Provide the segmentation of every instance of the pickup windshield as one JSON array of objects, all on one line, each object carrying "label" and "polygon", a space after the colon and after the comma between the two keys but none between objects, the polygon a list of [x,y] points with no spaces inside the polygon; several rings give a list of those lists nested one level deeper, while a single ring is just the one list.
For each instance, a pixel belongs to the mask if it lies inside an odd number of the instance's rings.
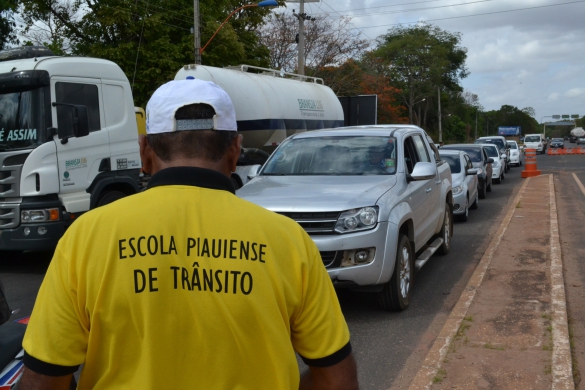
[{"label": "pickup windshield", "polygon": [[46,125],[44,105],[45,88],[41,88],[19,92],[2,93],[0,89],[0,151],[19,149],[28,149],[33,148],[43,143]]},{"label": "pickup windshield", "polygon": [[525,143],[530,142],[535,142],[533,143],[541,142],[541,138],[538,136],[526,136],[524,141]]},{"label": "pickup windshield", "polygon": [[368,136],[332,136],[327,137],[318,137],[291,139],[282,144],[269,159],[260,175],[322,175],[326,176],[341,175],[390,175],[396,173],[396,139],[392,137]]}]

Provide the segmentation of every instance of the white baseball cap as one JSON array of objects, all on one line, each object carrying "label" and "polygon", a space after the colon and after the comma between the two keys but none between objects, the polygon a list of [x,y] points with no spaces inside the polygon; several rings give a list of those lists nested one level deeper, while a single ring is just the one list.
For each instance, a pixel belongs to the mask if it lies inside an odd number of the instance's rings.
[{"label": "white baseball cap", "polygon": [[[237,131],[235,110],[229,95],[215,83],[190,77],[185,80],[173,80],[159,87],[150,98],[146,108],[146,134],[156,134],[187,130],[202,130],[209,129],[229,131]],[[208,104],[216,111],[213,119],[196,119],[176,120],[175,115],[178,109],[191,104]]]}]

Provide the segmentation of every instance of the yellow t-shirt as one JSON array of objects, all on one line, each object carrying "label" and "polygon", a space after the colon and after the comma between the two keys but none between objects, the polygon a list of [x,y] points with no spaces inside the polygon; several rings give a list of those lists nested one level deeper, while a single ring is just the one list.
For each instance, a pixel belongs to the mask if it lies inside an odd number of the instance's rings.
[{"label": "yellow t-shirt", "polygon": [[350,354],[349,333],[334,290],[315,245],[302,228],[293,221],[236,197],[228,178],[212,171],[183,167],[166,169],[153,176],[148,190],[86,213],[74,223],[60,241],[39,292],[24,341],[25,365],[43,374],[61,375],[75,371],[78,365],[85,363],[79,383],[80,389],[297,389],[300,380],[294,350],[309,364],[317,366],[333,365]]}]

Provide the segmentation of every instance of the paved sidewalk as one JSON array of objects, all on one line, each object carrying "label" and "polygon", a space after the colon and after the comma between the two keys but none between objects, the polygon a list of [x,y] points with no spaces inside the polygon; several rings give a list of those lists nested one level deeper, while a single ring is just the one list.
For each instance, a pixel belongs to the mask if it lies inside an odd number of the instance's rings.
[{"label": "paved sidewalk", "polygon": [[574,389],[573,385],[564,288],[554,186],[552,174],[526,179],[516,198],[508,206],[508,212],[465,289],[411,385],[412,389]]}]

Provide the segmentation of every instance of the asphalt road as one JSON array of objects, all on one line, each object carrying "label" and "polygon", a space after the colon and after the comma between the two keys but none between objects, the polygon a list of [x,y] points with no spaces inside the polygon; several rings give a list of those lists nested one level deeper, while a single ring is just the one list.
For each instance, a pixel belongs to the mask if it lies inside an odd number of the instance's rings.
[{"label": "asphalt road", "polygon": [[[360,384],[362,389],[406,388],[417,370],[480,259],[503,217],[506,204],[512,198],[522,182],[520,175],[522,168],[512,167],[502,184],[493,184],[493,191],[487,194],[487,198],[480,201],[478,210],[470,210],[469,222],[455,222],[451,253],[446,256],[434,256],[415,276],[413,295],[411,305],[406,311],[400,313],[386,312],[379,309],[374,294],[352,292],[347,290],[339,291],[340,302],[350,328],[354,353],[358,363]],[[29,252],[13,260],[0,259],[0,278],[4,283],[11,306],[22,309],[18,317],[30,314],[39,287],[51,257],[51,253]],[[538,156],[537,160],[547,159],[552,156]]]}]

